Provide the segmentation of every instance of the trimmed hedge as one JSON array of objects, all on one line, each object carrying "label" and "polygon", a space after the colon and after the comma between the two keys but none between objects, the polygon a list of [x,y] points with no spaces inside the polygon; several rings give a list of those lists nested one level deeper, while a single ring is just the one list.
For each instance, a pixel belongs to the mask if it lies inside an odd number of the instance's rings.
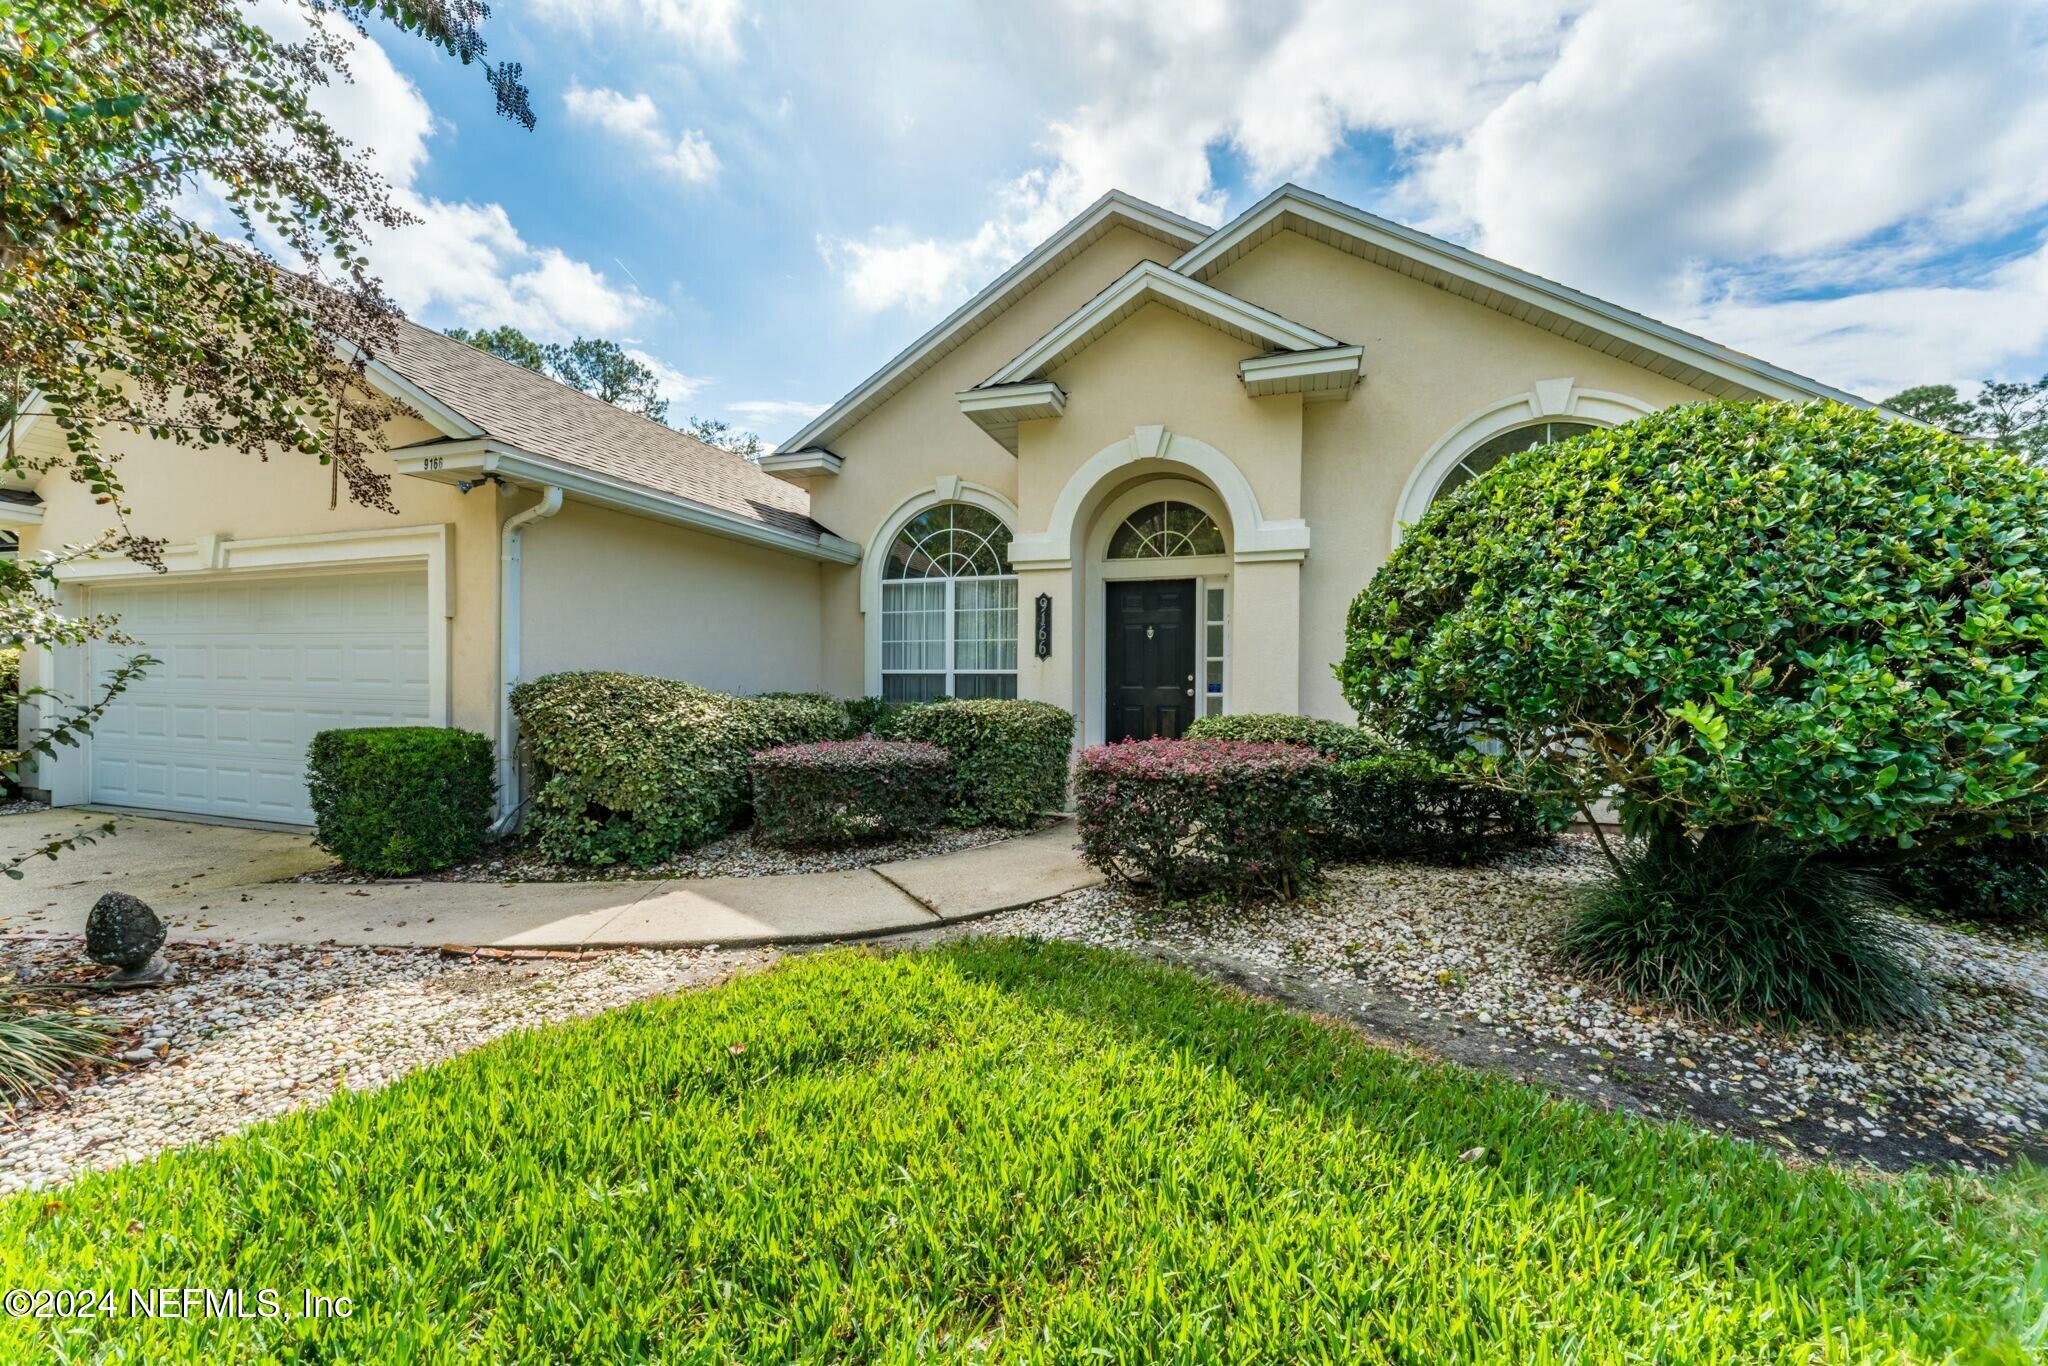
[{"label": "trimmed hedge", "polygon": [[948,819],[960,825],[987,824],[1024,827],[1046,812],[1064,809],[1075,724],[1071,713],[1042,702],[1001,699],[939,701],[908,707],[882,719],[877,738],[918,740],[933,744],[952,754],[954,767]]},{"label": "trimmed hedge", "polygon": [[1478,861],[1505,850],[1537,844],[1562,822],[1545,819],[1535,802],[1525,796],[1473,786],[1453,766],[1416,751],[1398,751],[1370,730],[1324,719],[1269,712],[1200,718],[1188,728],[1187,737],[1301,745],[1332,761],[1326,774],[1331,796],[1323,853],[1331,859],[1408,859],[1458,864]]},{"label": "trimmed hedge", "polygon": [[588,671],[548,675],[514,687],[510,700],[540,775],[527,823],[546,858],[596,866],[624,861],[644,867],[724,833],[746,806],[750,755],[756,750],[838,738],[846,722],[837,705],[802,697],[735,698],[674,680],[614,672]]},{"label": "trimmed hedge", "polygon": [[1283,713],[1252,713],[1197,718],[1188,728],[1183,737],[1302,745],[1331,760],[1365,759],[1392,752],[1387,743],[1368,730],[1330,720]]},{"label": "trimmed hedge", "polygon": [[951,791],[952,757],[936,746],[921,742],[863,739],[777,747],[754,754],[751,766],[754,790],[755,835],[761,842],[789,846],[837,845],[934,828],[944,820]]},{"label": "trimmed hedge", "polygon": [[1208,739],[1127,741],[1084,750],[1076,767],[1075,798],[1084,858],[1116,885],[1149,887],[1163,900],[1174,901],[1215,894],[1243,897],[1291,896],[1313,880],[1317,865],[1318,832],[1327,817],[1327,762],[1303,746]]},{"label": "trimmed hedge", "polygon": [[1890,883],[1903,901],[1934,918],[2011,926],[2048,928],[2048,836],[2024,835],[1937,847],[1921,856],[1887,869]]},{"label": "trimmed hedge", "polygon": [[777,690],[752,695],[751,701],[791,701],[815,704],[832,710],[841,721],[835,739],[857,739],[864,731],[856,728],[851,703],[822,692],[810,691],[785,691]]},{"label": "trimmed hedge", "polygon": [[[845,700],[844,704],[849,715],[851,737],[856,738],[863,736],[883,737],[888,731],[891,719],[909,709],[929,703],[892,701],[879,696],[864,696]],[[951,699],[933,699],[938,701]]]},{"label": "trimmed hedge", "polygon": [[315,840],[350,868],[384,876],[406,876],[443,868],[480,853],[487,838],[496,792],[492,745],[485,736],[462,730],[430,727],[332,729],[316,734],[308,749],[307,782],[316,821]]},{"label": "trimmed hedge", "polygon": [[1429,756],[1408,751],[1334,763],[1328,771],[1331,802],[1328,845],[1331,856],[1349,859],[1407,859],[1455,864],[1477,862],[1510,849],[1525,848],[1542,842],[1556,827],[1527,795],[1480,787],[1462,779],[1455,768]]}]

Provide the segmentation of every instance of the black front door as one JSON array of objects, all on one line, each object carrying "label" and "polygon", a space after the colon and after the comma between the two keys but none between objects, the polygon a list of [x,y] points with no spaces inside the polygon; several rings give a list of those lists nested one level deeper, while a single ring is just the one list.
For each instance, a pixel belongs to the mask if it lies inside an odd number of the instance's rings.
[{"label": "black front door", "polygon": [[1106,739],[1180,737],[1194,717],[1196,607],[1195,582],[1191,580],[1114,582],[1107,584],[1106,674],[1108,710]]}]

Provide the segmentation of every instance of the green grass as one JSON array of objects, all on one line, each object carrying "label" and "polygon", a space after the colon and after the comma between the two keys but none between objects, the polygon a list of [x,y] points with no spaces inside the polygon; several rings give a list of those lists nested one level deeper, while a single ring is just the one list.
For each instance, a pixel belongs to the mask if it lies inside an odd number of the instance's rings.
[{"label": "green grass", "polygon": [[1842,1362],[1901,1356],[2020,1361],[2043,1344],[2045,1193],[2033,1170],[1999,1180],[1883,1179],[1787,1168],[1763,1154],[1684,1129],[1620,1120],[1499,1080],[1417,1062],[1301,1017],[1114,954],[1028,942],[972,941],[914,955],[821,954],[727,985],[504,1040],[369,1095],[269,1124],[233,1140],[0,1203],[0,1285],[40,1287],[233,1286],[352,1296],[353,1318],[283,1322],[91,1320],[53,1326],[0,1320],[0,1360],[58,1348],[75,1357],[725,1361],[965,1359],[1239,1361],[1632,1360]]}]

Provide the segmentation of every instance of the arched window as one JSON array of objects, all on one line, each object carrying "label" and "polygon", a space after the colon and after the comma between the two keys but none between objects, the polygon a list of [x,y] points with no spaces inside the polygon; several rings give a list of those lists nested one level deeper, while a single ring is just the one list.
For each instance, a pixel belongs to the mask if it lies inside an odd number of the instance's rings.
[{"label": "arched window", "polygon": [[1017,582],[1008,560],[1011,532],[996,515],[971,504],[947,503],[925,510],[907,524],[889,549],[881,586],[881,637],[883,696],[892,701],[925,701],[940,697],[1013,698],[1017,695]]},{"label": "arched window", "polygon": [[1222,532],[1209,515],[1188,502],[1164,501],[1143,507],[1126,519],[1111,538],[1107,557],[1112,560],[1175,558],[1223,554],[1226,549]]},{"label": "arched window", "polygon": [[1475,447],[1456,464],[1438,486],[1431,502],[1447,496],[1461,486],[1492,469],[1510,455],[1536,446],[1564,440],[1596,429],[1594,425],[1580,422],[1543,422],[1500,433]]}]

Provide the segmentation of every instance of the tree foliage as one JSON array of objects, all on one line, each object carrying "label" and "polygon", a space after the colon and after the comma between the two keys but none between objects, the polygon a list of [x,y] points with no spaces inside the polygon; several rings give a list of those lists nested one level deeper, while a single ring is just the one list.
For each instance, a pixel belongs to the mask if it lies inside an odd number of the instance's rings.
[{"label": "tree foliage", "polygon": [[637,359],[612,340],[577,337],[569,344],[537,342],[512,325],[486,329],[448,329],[447,335],[515,364],[546,375],[583,392],[656,421],[666,421],[669,401],[660,394],[658,377],[652,367]]},{"label": "tree foliage", "polygon": [[1835,404],[1699,404],[1518,454],[1430,510],[1351,606],[1341,680],[1365,723],[1448,754],[1485,780],[1586,806],[1612,789],[1632,817],[1668,828],[1760,827],[1816,844],[2041,827],[2048,810],[2048,539],[2048,472],[2010,453]]},{"label": "tree foliage", "polygon": [[[348,77],[349,28],[379,17],[484,71],[500,112],[529,127],[533,119],[517,65],[485,63],[479,0],[296,0],[306,37],[286,40],[257,25],[240,0],[49,0],[0,6],[0,408],[50,423],[63,437],[62,453],[30,456],[7,425],[0,474],[19,479],[62,469],[104,508],[108,526],[92,541],[0,563],[0,644],[69,645],[110,635],[111,621],[63,616],[47,591],[68,561],[92,552],[118,552],[155,566],[161,545],[132,530],[117,465],[101,442],[111,428],[179,444],[233,448],[263,460],[277,453],[327,462],[355,502],[389,508],[389,482],[367,460],[395,407],[360,384],[366,360],[389,340],[393,312],[363,256],[371,232],[408,221],[379,177],[311,105],[319,88]],[[14,768],[26,751],[73,743],[113,693],[51,707],[55,719],[0,756],[0,768]],[[210,199],[242,240],[227,240],[179,216],[182,195]]]},{"label": "tree foliage", "polygon": [[1914,386],[1885,400],[1882,406],[2004,450],[2011,450],[2037,462],[2048,462],[2048,375],[2034,382],[1984,381],[1977,393],[1965,401],[1952,384]]},{"label": "tree foliage", "polygon": [[692,416],[683,429],[689,435],[703,442],[750,460],[758,459],[765,451],[765,445],[757,433],[733,427],[728,421]]}]

